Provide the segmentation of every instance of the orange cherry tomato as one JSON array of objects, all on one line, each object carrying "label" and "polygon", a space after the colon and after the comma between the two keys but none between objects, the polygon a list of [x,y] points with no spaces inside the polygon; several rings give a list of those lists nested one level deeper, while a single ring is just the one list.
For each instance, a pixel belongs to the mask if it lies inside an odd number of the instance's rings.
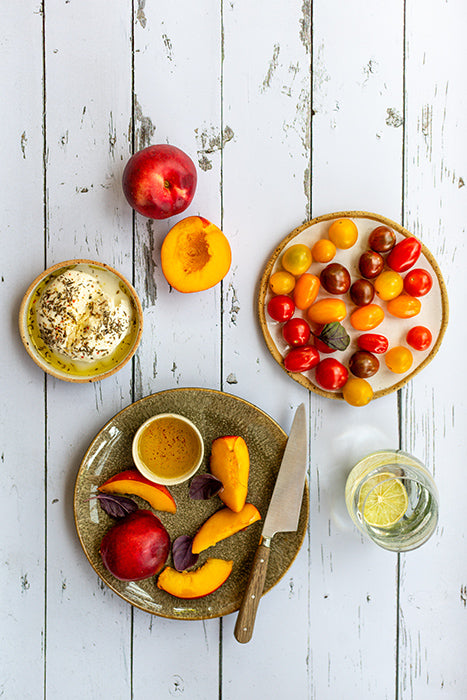
[{"label": "orange cherry tomato", "polygon": [[335,244],[331,241],[327,239],[320,239],[312,246],[312,254],[313,260],[319,263],[326,263],[331,261],[335,257],[336,253],[336,248]]},{"label": "orange cherry tomato", "polygon": [[373,391],[371,386],[368,381],[363,378],[352,378],[354,377],[348,379],[342,390],[344,400],[351,405],[358,407],[367,405],[373,399]]},{"label": "orange cherry tomato", "polygon": [[312,256],[310,248],[303,244],[294,244],[286,249],[282,257],[282,265],[285,270],[295,276],[299,276],[308,270],[312,262]]},{"label": "orange cherry tomato", "polygon": [[318,277],[310,273],[304,273],[297,279],[294,290],[293,297],[296,307],[301,310],[307,309],[315,300],[318,294],[320,285],[320,281]]},{"label": "orange cherry tomato", "polygon": [[391,270],[385,270],[379,275],[373,283],[375,291],[378,297],[384,301],[388,301],[400,295],[404,287],[404,280],[400,274]]},{"label": "orange cherry tomato", "polygon": [[307,317],[312,323],[325,324],[343,320],[347,313],[346,305],[341,299],[335,299],[325,298],[316,302],[309,307],[307,311]]},{"label": "orange cherry tomato", "polygon": [[284,271],[277,271],[271,275],[269,281],[269,285],[273,293],[282,295],[284,294],[288,294],[293,291],[295,284],[295,277],[291,273]]},{"label": "orange cherry tomato", "polygon": [[405,294],[403,294],[391,300],[387,304],[387,309],[390,314],[399,318],[411,318],[417,315],[420,311],[421,307],[421,303],[419,299]]},{"label": "orange cherry tomato", "polygon": [[412,365],[413,361],[413,356],[410,350],[403,346],[396,346],[387,351],[385,357],[385,361],[387,366],[392,372],[402,374],[408,371]]},{"label": "orange cherry tomato", "polygon": [[350,219],[343,218],[333,221],[328,231],[329,238],[335,245],[338,249],[347,249],[351,247],[356,243],[358,236],[358,230],[356,224]]},{"label": "orange cherry tomato", "polygon": [[365,331],[371,330],[379,325],[383,321],[385,314],[381,306],[374,304],[368,304],[368,305],[360,307],[351,314],[350,319],[351,324],[356,330]]}]

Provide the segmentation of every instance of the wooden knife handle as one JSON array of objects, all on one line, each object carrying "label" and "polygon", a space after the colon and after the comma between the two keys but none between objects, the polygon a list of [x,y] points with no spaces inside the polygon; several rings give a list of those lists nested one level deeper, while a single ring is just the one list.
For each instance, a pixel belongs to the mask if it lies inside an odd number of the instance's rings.
[{"label": "wooden knife handle", "polygon": [[266,545],[263,541],[257,549],[241,606],[238,615],[234,631],[235,638],[241,643],[246,643],[251,639],[252,635],[257,611],[260,599],[263,592],[270,552],[269,540]]}]

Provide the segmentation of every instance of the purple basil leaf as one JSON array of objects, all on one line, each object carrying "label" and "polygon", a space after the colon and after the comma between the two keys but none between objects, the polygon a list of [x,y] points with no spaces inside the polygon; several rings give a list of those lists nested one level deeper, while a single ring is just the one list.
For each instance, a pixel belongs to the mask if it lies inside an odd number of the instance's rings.
[{"label": "purple basil leaf", "polygon": [[122,496],[103,493],[98,493],[96,496],[103,510],[110,516],[116,518],[122,518],[138,509],[136,502],[129,498]]},{"label": "purple basil leaf", "polygon": [[197,563],[199,556],[198,554],[193,554],[192,549],[193,538],[186,535],[182,535],[175,539],[172,546],[172,553],[174,566],[177,571],[183,571],[193,566]]},{"label": "purple basil leaf", "polygon": [[333,349],[342,351],[346,349],[350,342],[350,337],[345,328],[338,322],[333,322],[324,325],[318,337],[324,343]]},{"label": "purple basil leaf", "polygon": [[190,484],[189,493],[190,498],[194,500],[206,500],[217,494],[222,489],[223,485],[221,481],[211,474],[207,473],[204,473],[194,477]]}]

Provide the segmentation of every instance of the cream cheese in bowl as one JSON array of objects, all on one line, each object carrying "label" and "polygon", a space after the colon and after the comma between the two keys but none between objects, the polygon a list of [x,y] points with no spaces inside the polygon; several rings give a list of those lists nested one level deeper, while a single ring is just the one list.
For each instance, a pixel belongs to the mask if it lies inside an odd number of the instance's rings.
[{"label": "cream cheese in bowl", "polygon": [[105,264],[82,260],[59,264],[47,270],[33,282],[23,300],[20,312],[20,333],[29,354],[44,370],[60,378],[75,382],[95,381],[111,374],[124,365],[134,353],[139,342],[142,329],[142,312],[139,300],[134,289],[122,275]]}]

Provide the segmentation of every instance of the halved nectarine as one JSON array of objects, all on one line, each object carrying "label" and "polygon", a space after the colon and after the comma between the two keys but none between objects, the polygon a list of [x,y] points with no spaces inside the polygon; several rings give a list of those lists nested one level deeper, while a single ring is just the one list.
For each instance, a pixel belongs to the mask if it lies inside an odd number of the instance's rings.
[{"label": "halved nectarine", "polygon": [[202,291],[212,287],[222,280],[230,269],[231,261],[231,251],[229,243],[223,232],[216,226],[203,217],[191,216],[180,221],[169,231],[163,243],[161,251],[161,262],[164,275],[171,286],[177,290],[185,293]]},{"label": "halved nectarine", "polygon": [[135,469],[130,469],[121,472],[108,479],[105,483],[98,487],[98,491],[109,493],[129,494],[139,496],[148,502],[154,510],[176,513],[176,503],[166,486],[157,484],[149,480],[142,475]]},{"label": "halved nectarine", "polygon": [[193,540],[192,549],[193,554],[197,554],[214,545],[218,542],[244,529],[251,524],[261,519],[261,516],[257,508],[252,503],[247,503],[239,513],[234,512],[227,507],[218,511],[208,518],[198,531]]},{"label": "halved nectarine", "polygon": [[233,511],[240,512],[245,504],[247,495],[250,462],[248,448],[243,438],[238,436],[224,436],[213,440],[211,451],[210,466],[211,473],[222,482],[223,488],[219,494],[222,501]]},{"label": "halved nectarine", "polygon": [[232,571],[233,561],[210,558],[201,567],[193,571],[184,571],[180,572],[168,566],[162,571],[157,580],[157,585],[159,589],[163,590],[176,597],[186,599],[193,599],[203,597],[217,590],[227,579]]}]

